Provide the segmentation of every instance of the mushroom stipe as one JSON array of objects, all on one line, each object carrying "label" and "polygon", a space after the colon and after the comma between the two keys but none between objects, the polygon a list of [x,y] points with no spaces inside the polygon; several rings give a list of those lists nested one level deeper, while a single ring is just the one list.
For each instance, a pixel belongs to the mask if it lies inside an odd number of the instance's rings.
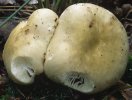
[{"label": "mushroom stipe", "polygon": [[125,71],[127,63],[128,57],[128,41],[126,32],[123,26],[119,21],[112,13],[105,9],[96,5],[87,3],[81,3],[75,4],[70,6],[63,12],[59,18],[56,13],[49,9],[43,8],[44,9],[39,9],[33,12],[27,21],[23,21],[18,25],[16,27],[11,33],[5,45],[3,52],[3,60],[9,76],[13,81],[19,84],[31,84],[34,80],[35,75],[42,73],[46,74],[48,78],[56,82],[67,86],[81,92],[86,93],[90,93],[88,94],[99,92],[115,84],[121,78]]}]

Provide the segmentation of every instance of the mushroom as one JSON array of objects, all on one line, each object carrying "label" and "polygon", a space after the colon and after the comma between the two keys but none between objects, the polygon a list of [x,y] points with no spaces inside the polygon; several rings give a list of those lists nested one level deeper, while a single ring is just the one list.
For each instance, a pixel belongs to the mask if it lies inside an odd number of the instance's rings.
[{"label": "mushroom", "polygon": [[29,18],[28,21],[24,21],[19,24],[11,33],[5,45],[3,52],[3,60],[10,78],[17,83],[22,84],[29,84],[33,82],[34,80],[35,75],[37,75],[43,72],[43,63],[45,59],[45,55],[47,50],[47,48],[54,33],[55,29],[57,25],[57,21],[58,17],[54,12],[50,10],[45,8],[46,9],[40,9],[33,12]]},{"label": "mushroom", "polygon": [[48,9],[41,9],[37,10],[29,17],[28,21],[24,21],[19,24],[11,33],[5,45],[3,53],[3,59],[8,73],[11,79],[16,82],[22,84],[29,84],[33,82],[35,76],[43,72],[47,75],[47,77],[54,81],[72,88],[78,91],[85,93],[95,93],[103,90],[110,87],[114,84],[121,78],[125,71],[128,58],[128,41],[127,37],[126,32],[123,26],[119,21],[112,13],[105,9],[96,5],[87,3],[81,3],[75,4],[70,6],[63,12],[58,21],[58,16],[52,11]]},{"label": "mushroom", "polygon": [[61,15],[59,19],[59,23],[56,29],[54,36],[50,42],[49,46],[48,46],[44,64],[44,72],[50,79],[54,81],[65,85],[78,91],[85,93],[95,93],[103,90],[110,87],[111,86],[117,82],[122,76],[126,68],[128,57],[128,42],[126,32],[123,26],[119,21],[112,13],[107,10],[103,8],[93,4],[83,3],[78,3],[80,4],[75,4],[68,7]]}]

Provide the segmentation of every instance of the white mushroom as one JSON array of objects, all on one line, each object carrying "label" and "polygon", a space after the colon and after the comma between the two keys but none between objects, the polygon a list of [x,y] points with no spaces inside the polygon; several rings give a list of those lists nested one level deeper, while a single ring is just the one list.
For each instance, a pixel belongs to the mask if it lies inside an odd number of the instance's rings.
[{"label": "white mushroom", "polygon": [[34,76],[39,74],[43,72],[43,65],[45,58],[46,51],[50,41],[54,33],[55,29],[57,25],[58,16],[52,11],[48,9],[38,9],[40,10],[36,10],[29,18],[27,22],[21,22],[11,33],[5,45],[3,52],[3,57],[4,63],[6,67],[8,73],[11,78],[16,82],[22,84],[28,84],[33,82],[34,80]]},{"label": "white mushroom", "polygon": [[58,20],[58,16],[52,11],[48,9],[40,9],[35,11],[30,17],[28,21],[21,22],[11,33],[5,45],[3,53],[3,58],[7,71],[9,75],[15,82],[23,84],[28,84],[34,82],[34,77],[44,71],[49,78],[54,81],[65,85],[81,92],[88,93],[93,93],[101,91],[111,86],[117,82],[121,77],[125,71],[128,57],[128,42],[126,32],[123,26],[119,21],[112,13],[105,9],[95,5],[86,3],[82,3],[78,4],[75,4],[67,8],[62,14],[59,19],[59,23],[57,27]]},{"label": "white mushroom", "polygon": [[65,85],[81,92],[88,93],[93,93],[104,90],[105,89],[111,86],[117,82],[121,77],[125,71],[128,57],[128,42],[126,32],[123,26],[119,21],[112,13],[105,9],[101,7],[91,4],[86,3],[82,3],[80,4],[75,4],[67,8],[61,15],[59,19],[59,23],[56,29],[55,34],[50,43],[47,50],[45,63],[44,64],[44,71],[47,76],[52,80],[54,80],[54,81]]}]

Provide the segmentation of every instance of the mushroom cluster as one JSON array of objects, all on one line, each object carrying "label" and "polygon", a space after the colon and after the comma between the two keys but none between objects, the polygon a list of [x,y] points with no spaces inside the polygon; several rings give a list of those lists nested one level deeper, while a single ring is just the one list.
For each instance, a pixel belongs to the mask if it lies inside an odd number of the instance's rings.
[{"label": "mushroom cluster", "polygon": [[59,18],[58,18],[57,14],[50,10],[45,8],[34,11],[32,15],[29,17],[28,21],[24,21],[19,24],[11,33],[5,45],[3,52],[3,60],[10,78],[17,83],[22,84],[29,84],[33,82],[35,75],[37,75],[44,72],[48,78],[58,83],[60,83],[76,90],[85,93],[95,93],[103,90],[111,86],[117,82],[121,78],[125,71],[127,63],[128,57],[128,41],[127,37],[126,32],[123,26],[119,21],[112,13],[105,9],[96,5],[87,3],[81,3],[75,4],[70,6],[63,12]]}]

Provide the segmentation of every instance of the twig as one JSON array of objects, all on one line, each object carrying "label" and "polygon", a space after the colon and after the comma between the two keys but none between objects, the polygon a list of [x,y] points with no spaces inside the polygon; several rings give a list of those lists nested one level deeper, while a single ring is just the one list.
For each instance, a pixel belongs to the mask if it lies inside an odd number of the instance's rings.
[{"label": "twig", "polygon": [[[21,6],[0,6],[0,8],[19,8]],[[30,6],[26,6],[22,8],[32,9],[33,7]]]},{"label": "twig", "polygon": [[23,11],[23,13],[30,16],[32,14],[29,12]]},{"label": "twig", "polygon": [[25,98],[25,96],[23,92],[17,88],[16,89],[20,94],[22,96]]},{"label": "twig", "polygon": [[46,2],[46,5],[45,5],[48,9],[50,6],[50,1],[48,0],[44,1]]},{"label": "twig", "polygon": [[27,4],[32,0],[29,0],[25,1],[25,2],[22,6],[18,7],[20,8],[18,9],[11,15],[6,19],[3,21],[4,22],[0,24],[0,28],[7,22],[15,15]]},{"label": "twig", "polygon": [[[42,0],[38,0],[39,9],[40,8],[44,8],[44,4],[43,4]],[[46,0],[44,0],[44,1],[45,1]]]},{"label": "twig", "polygon": [[[16,11],[18,9],[0,9],[0,12],[7,11],[7,12],[10,11]],[[22,11],[29,12],[33,12],[33,10],[19,10]]]},{"label": "twig", "polygon": [[[24,20],[28,18],[28,17],[21,18],[19,17],[13,17],[10,19],[22,20]],[[0,19],[6,19],[8,17],[0,17]]]},{"label": "twig", "polygon": [[54,10],[57,11],[58,8],[61,2],[61,0],[57,0],[57,2],[56,2]]}]

